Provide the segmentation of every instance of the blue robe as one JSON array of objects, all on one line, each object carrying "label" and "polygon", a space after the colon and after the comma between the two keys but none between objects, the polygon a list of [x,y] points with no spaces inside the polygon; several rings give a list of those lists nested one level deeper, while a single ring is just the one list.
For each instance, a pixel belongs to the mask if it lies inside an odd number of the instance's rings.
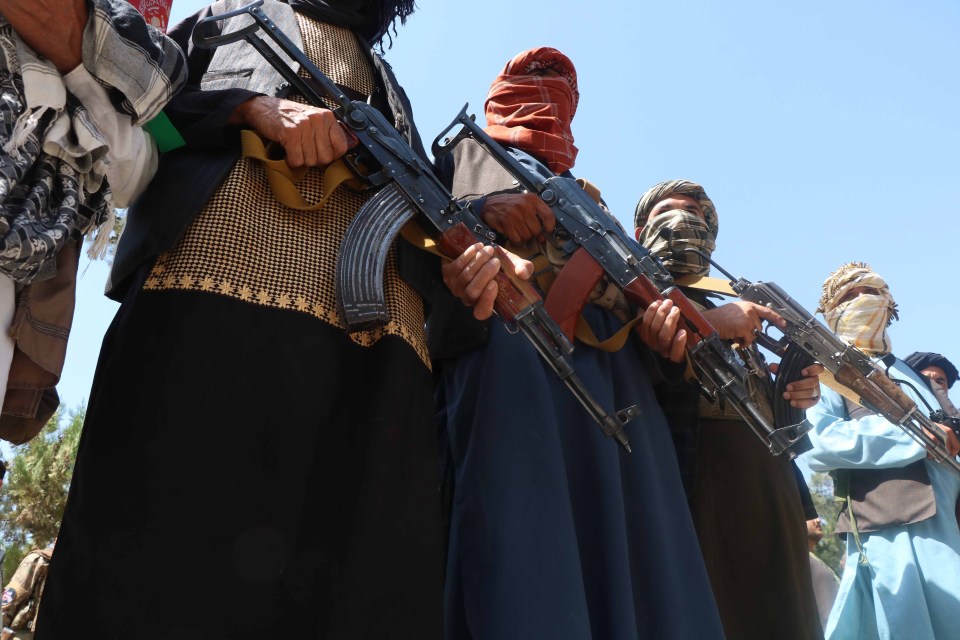
[{"label": "blue robe", "polygon": [[[937,640],[960,637],[960,537],[955,509],[960,491],[960,479],[937,463],[925,460],[935,498],[936,514],[931,518],[904,526],[893,526],[874,533],[861,533],[862,555],[852,534],[847,536],[846,563],[838,595],[826,627],[826,640],[900,639],[919,640]],[[926,457],[925,450],[898,427],[881,417],[873,415],[854,420],[848,419],[843,399],[830,389],[824,388],[821,401],[806,413],[814,428],[809,434],[814,448],[805,455],[809,466],[816,471],[839,469],[871,469],[901,467]],[[925,411],[926,405],[918,399],[916,389],[934,409],[940,406],[921,378],[899,359],[891,367],[893,377],[910,381],[914,388],[901,386]]]},{"label": "blue robe", "polygon": [[[445,369],[440,390],[453,465],[454,488],[445,603],[445,635],[452,639],[562,639],[721,638],[723,633],[684,495],[670,434],[640,359],[635,335],[622,351],[610,355],[578,343],[574,355],[575,369],[607,410],[637,404],[644,413],[626,425],[633,453],[625,453],[613,439],[608,439],[522,336],[509,334],[499,321],[494,321],[487,344],[460,357],[455,367]],[[585,315],[599,337],[611,334],[617,323],[610,314],[588,304]]]}]

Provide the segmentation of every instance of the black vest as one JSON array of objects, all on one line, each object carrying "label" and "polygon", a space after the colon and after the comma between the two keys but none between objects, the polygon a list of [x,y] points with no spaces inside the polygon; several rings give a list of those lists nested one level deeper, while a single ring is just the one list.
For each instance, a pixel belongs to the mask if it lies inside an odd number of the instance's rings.
[{"label": "black vest", "polygon": [[[935,497],[924,459],[902,467],[879,469],[841,469],[833,472],[835,497],[842,502],[835,531],[836,534],[852,532],[855,524],[858,532],[867,533],[877,531],[893,526],[901,526],[923,521],[936,515]],[[844,401],[847,418],[855,418],[859,412],[870,413],[848,401]],[[855,523],[851,519],[851,510]]]}]

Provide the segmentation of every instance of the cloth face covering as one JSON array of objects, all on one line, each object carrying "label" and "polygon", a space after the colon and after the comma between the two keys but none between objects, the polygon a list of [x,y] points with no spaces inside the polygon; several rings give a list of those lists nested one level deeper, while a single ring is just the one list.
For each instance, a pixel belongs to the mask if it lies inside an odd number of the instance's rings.
[{"label": "cloth face covering", "polygon": [[891,352],[891,342],[886,330],[889,324],[894,305],[893,297],[886,291],[879,294],[860,294],[856,298],[847,301],[824,313],[826,323],[844,341],[872,356],[883,355]]},{"label": "cloth face covering", "polygon": [[662,182],[650,188],[640,199],[635,209],[634,226],[638,228],[646,226],[652,210],[658,203],[671,196],[678,195],[686,195],[698,201],[708,228],[716,238],[719,228],[719,222],[716,208],[701,185],[684,179],[676,179]]},{"label": "cloth face covering", "polygon": [[668,210],[649,220],[640,233],[639,242],[660,260],[671,274],[677,275],[686,274],[705,276],[709,273],[710,265],[705,258],[693,252],[681,252],[688,248],[696,248],[710,257],[715,248],[716,235],[702,218],[685,210]]},{"label": "cloth face covering", "polygon": [[[891,343],[885,329],[898,317],[897,306],[885,280],[865,263],[854,262],[841,266],[824,282],[823,291],[818,308],[824,315],[827,325],[845,341],[871,355],[883,355],[891,352]],[[862,294],[851,300],[841,302],[853,290],[862,287],[876,290],[879,294]]]},{"label": "cloth face covering", "polygon": [[[577,107],[578,97],[575,69],[567,57],[555,49],[544,47],[522,53],[509,62],[491,86],[485,105],[485,112],[488,126],[485,130],[492,138],[503,144],[519,148],[541,160],[555,173],[562,173],[573,167],[578,150],[574,144],[571,123]],[[550,69],[559,73],[557,77],[534,75],[535,70]]]}]

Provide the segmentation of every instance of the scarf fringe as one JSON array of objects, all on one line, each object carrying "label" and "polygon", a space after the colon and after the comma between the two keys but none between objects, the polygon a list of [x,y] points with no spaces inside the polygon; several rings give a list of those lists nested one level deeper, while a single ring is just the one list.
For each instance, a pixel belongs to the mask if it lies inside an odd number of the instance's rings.
[{"label": "scarf fringe", "polygon": [[15,124],[9,140],[2,147],[3,151],[16,160],[20,160],[22,157],[20,150],[30,137],[36,130],[42,118],[53,107],[43,106],[27,114],[24,114],[19,117]]},{"label": "scarf fringe", "polygon": [[85,235],[95,234],[92,239],[87,255],[90,260],[104,260],[108,255],[114,230],[117,221],[116,210],[112,202],[108,199],[106,202],[106,216],[102,223],[98,225],[93,225],[86,231]]}]

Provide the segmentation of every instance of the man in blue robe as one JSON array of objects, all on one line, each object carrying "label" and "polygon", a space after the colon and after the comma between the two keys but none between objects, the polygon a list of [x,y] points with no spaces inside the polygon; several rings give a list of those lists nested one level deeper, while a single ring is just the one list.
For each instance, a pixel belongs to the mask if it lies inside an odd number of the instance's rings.
[{"label": "man in blue robe", "polygon": [[[960,532],[954,510],[960,491],[960,478],[927,457],[926,450],[901,429],[880,416],[871,413],[829,389],[824,389],[820,403],[806,412],[814,427],[810,434],[813,447],[805,456],[813,471],[835,471],[835,494],[844,500],[836,531],[846,533],[846,562],[837,599],[826,626],[827,640],[886,638],[929,640],[957,637],[957,621],[960,616]],[[827,324],[843,339],[877,359],[877,363],[891,378],[908,382],[900,387],[922,407],[937,407],[937,401],[919,375],[891,353],[891,345],[886,328],[898,313],[886,282],[865,263],[850,263],[837,270],[824,284],[820,307]],[[946,427],[948,451],[955,455],[960,447],[955,436]]]}]

